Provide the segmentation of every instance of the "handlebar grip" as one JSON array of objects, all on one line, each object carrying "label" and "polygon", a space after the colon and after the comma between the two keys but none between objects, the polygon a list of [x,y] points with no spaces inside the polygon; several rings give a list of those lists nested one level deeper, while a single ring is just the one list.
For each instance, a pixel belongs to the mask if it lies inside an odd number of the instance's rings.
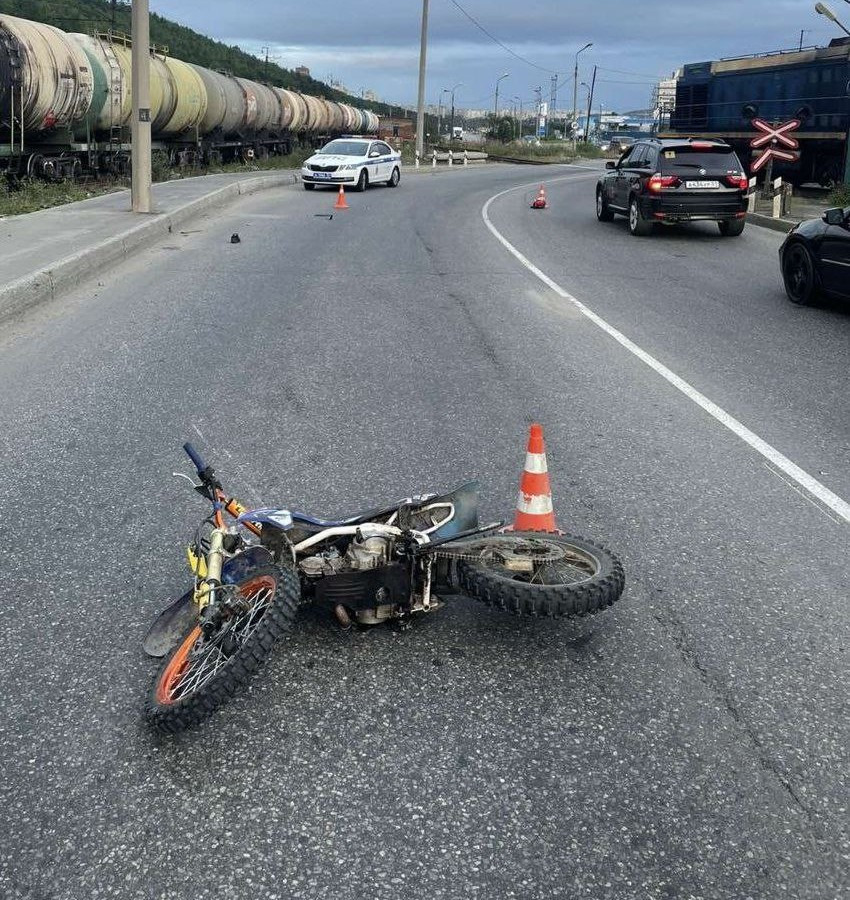
[{"label": "handlebar grip", "polygon": [[207,468],[205,461],[189,442],[185,442],[183,446],[184,450],[190,458],[199,473],[204,472]]}]

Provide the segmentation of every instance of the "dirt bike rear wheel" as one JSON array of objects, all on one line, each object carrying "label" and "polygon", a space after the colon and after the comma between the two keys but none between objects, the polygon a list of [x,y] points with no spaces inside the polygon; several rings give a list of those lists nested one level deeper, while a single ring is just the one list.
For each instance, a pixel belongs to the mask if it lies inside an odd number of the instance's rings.
[{"label": "dirt bike rear wheel", "polygon": [[595,543],[574,535],[524,532],[511,532],[476,541],[477,560],[463,559],[458,562],[458,577],[463,590],[486,604],[520,616],[554,617],[583,616],[608,607],[618,599],[623,591],[625,579],[622,565],[614,554]]},{"label": "dirt bike rear wheel", "polygon": [[203,637],[200,627],[193,627],[172,653],[158,674],[146,702],[145,715],[150,724],[161,732],[176,733],[199,723],[246,684],[253,673],[270,653],[276,641],[292,628],[300,595],[299,578],[293,571],[269,565],[258,568],[232,588],[241,596],[243,609],[224,623],[208,640]]}]

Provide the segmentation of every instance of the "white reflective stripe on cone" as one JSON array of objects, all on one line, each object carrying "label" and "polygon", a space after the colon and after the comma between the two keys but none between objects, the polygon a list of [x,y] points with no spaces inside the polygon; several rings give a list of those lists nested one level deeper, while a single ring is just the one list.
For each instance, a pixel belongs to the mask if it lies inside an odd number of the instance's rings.
[{"label": "white reflective stripe on cone", "polygon": [[549,472],[545,453],[534,453],[526,452],[525,471],[535,474],[541,474]]},{"label": "white reflective stripe on cone", "polygon": [[528,495],[520,491],[517,502],[517,510],[523,513],[535,515],[541,515],[548,514],[553,512],[553,505],[551,495]]}]

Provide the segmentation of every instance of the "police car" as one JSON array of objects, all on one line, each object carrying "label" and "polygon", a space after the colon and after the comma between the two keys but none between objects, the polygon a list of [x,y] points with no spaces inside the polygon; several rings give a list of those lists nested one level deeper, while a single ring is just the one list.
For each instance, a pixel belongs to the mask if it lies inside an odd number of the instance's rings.
[{"label": "police car", "polygon": [[395,188],[401,179],[401,154],[382,141],[366,138],[344,137],[331,141],[303,164],[301,171],[302,182],[305,190],[313,190],[315,186],[324,184],[353,186],[357,191],[364,191],[370,184],[383,183]]}]

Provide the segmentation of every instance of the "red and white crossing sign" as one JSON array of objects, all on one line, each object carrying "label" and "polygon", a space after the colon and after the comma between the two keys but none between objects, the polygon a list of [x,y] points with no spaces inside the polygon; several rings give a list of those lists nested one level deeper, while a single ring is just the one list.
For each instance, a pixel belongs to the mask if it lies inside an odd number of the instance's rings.
[{"label": "red and white crossing sign", "polygon": [[750,141],[750,147],[754,150],[761,150],[751,165],[751,173],[757,172],[773,159],[789,162],[796,162],[799,158],[799,142],[789,134],[801,126],[801,120],[795,119],[777,125],[773,125],[757,117],[751,120],[752,124],[760,133]]},{"label": "red and white crossing sign", "polygon": [[795,162],[799,160],[800,156],[799,151],[791,151],[781,150],[774,147],[767,147],[761,151],[751,164],[751,174],[756,173],[768,163],[772,159],[781,160],[787,162]]},{"label": "red and white crossing sign", "polygon": [[751,140],[750,146],[754,149],[769,145],[776,147],[781,147],[793,150],[799,149],[799,143],[795,138],[789,137],[790,132],[797,130],[801,126],[801,121],[796,119],[777,125],[773,125],[759,118],[753,118],[750,123],[761,133]]}]

